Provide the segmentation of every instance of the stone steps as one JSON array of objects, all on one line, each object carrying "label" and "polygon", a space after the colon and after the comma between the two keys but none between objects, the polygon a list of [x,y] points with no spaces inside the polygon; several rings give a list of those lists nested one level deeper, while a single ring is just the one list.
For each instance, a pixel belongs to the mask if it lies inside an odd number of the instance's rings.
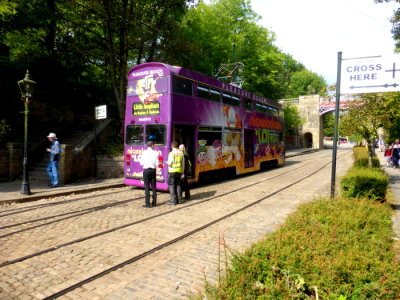
[{"label": "stone steps", "polygon": [[[46,185],[49,181],[49,178],[46,170],[47,168],[48,163],[49,159],[49,155],[47,152],[44,156],[44,158],[33,165],[32,166],[29,171],[29,179],[38,183],[46,183]],[[85,131],[74,131],[69,135],[64,138],[60,139],[61,144],[69,144],[74,145],[82,139],[89,132]]]}]

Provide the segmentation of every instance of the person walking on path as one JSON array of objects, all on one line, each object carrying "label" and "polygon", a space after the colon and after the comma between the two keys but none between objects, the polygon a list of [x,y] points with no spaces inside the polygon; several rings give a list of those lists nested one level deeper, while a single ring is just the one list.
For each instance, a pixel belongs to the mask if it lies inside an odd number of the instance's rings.
[{"label": "person walking on path", "polygon": [[390,166],[390,165],[392,161],[392,147],[388,145],[387,145],[386,149],[384,153],[384,155],[386,162],[386,166]]},{"label": "person walking on path", "polygon": [[179,145],[179,150],[183,153],[184,157],[184,173],[183,171],[184,176],[182,180],[181,181],[181,191],[185,193],[185,197],[183,198],[186,200],[190,200],[190,189],[188,181],[188,176],[190,172],[191,162],[190,164],[189,156],[187,152],[184,144],[180,144],[182,145]]},{"label": "person walking on path", "polygon": [[58,168],[61,150],[59,141],[58,141],[55,133],[50,133],[47,137],[48,139],[51,143],[50,148],[46,148],[46,151],[50,153],[50,156],[48,165],[46,170],[50,179],[50,185],[49,183],[50,188],[54,188],[59,186],[59,175]]},{"label": "person walking on path", "polygon": [[150,209],[150,184],[152,189],[152,204],[151,202],[152,207],[155,207],[157,203],[156,180],[156,170],[158,163],[158,159],[159,155],[157,151],[154,150],[154,144],[152,141],[148,141],[146,144],[148,148],[142,154],[140,162],[143,167],[143,177],[145,192],[145,207]]},{"label": "person walking on path", "polygon": [[181,184],[180,186],[181,179],[184,177],[184,157],[182,152],[178,148],[178,144],[175,140],[171,143],[172,151],[169,153],[167,162],[168,166],[168,180],[169,190],[171,198],[167,204],[175,205],[180,203],[182,200]]},{"label": "person walking on path", "polygon": [[392,156],[393,168],[397,168],[399,167],[400,151],[400,143],[399,139],[396,139],[394,144],[392,146]]}]

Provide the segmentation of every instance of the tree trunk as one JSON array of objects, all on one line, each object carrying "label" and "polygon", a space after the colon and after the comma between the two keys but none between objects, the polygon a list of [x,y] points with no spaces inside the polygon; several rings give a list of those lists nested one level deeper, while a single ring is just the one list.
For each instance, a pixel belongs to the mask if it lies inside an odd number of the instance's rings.
[{"label": "tree trunk", "polygon": [[368,155],[369,153],[368,158],[368,165],[371,166],[372,166],[372,158],[374,155],[374,149],[373,140],[374,142],[373,138],[371,141],[371,139],[367,139]]}]

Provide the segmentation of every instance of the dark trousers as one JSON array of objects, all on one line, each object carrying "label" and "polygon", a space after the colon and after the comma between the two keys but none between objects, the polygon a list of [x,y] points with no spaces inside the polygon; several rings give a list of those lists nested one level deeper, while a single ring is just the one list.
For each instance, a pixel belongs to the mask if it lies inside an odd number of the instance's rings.
[{"label": "dark trousers", "polygon": [[150,208],[150,186],[151,184],[152,192],[152,205],[156,207],[156,200],[157,196],[156,191],[156,169],[144,169],[143,174],[143,178],[145,190],[145,205]]},{"label": "dark trousers", "polygon": [[396,169],[397,168],[399,167],[399,157],[395,156],[392,157],[393,165]]},{"label": "dark trousers", "polygon": [[185,195],[185,199],[187,200],[190,200],[190,189],[187,177],[187,175],[185,175],[183,179],[181,181],[181,188],[182,194],[184,191]]},{"label": "dark trousers", "polygon": [[181,181],[181,173],[168,173],[168,182],[171,199],[170,201],[175,203],[178,204],[181,200],[182,202],[182,192],[180,183]]}]

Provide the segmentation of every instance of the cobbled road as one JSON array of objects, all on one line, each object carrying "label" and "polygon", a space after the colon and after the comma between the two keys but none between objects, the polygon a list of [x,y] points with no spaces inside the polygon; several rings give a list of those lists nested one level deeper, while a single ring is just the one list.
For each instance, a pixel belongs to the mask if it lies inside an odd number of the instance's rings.
[{"label": "cobbled road", "polygon": [[[158,193],[158,207],[149,209],[142,207],[144,203],[144,190],[128,187],[110,189],[84,194],[45,199],[33,202],[0,206],[0,299],[185,299],[202,291],[205,282],[216,283],[229,259],[224,256],[233,251],[242,251],[271,232],[275,231],[300,204],[322,197],[329,197],[330,191],[332,150],[324,150],[313,153],[289,158],[284,166],[192,189],[192,200],[176,206],[166,205],[170,196],[166,193]],[[337,154],[336,179],[340,178],[352,164],[351,149],[340,149]]]}]

